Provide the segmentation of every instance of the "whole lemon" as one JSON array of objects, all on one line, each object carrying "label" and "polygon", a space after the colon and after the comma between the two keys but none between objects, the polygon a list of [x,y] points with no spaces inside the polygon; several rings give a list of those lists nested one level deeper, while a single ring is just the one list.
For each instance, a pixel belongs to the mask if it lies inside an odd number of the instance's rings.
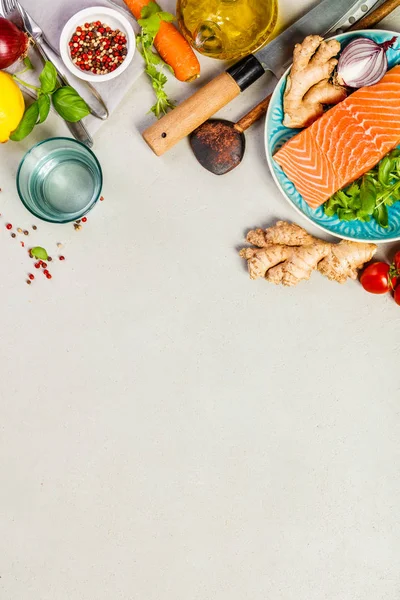
[{"label": "whole lemon", "polygon": [[11,76],[3,71],[0,71],[0,143],[6,142],[9,138],[10,134],[16,129],[24,114],[25,104],[21,91]]}]

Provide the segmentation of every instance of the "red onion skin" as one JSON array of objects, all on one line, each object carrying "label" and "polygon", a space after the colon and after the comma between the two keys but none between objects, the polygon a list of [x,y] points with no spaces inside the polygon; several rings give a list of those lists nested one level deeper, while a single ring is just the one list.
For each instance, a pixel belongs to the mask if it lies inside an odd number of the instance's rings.
[{"label": "red onion skin", "polygon": [[[338,74],[339,80],[348,87],[357,88],[374,85],[380,81],[387,71],[388,66],[386,52],[394,43],[397,38],[395,37],[388,41],[379,44],[369,38],[365,38],[359,37],[348,44],[341,54],[338,65]],[[354,75],[347,77],[346,72],[352,64],[357,64],[357,60],[367,60],[368,64],[364,66],[364,72],[361,71],[358,77]]]},{"label": "red onion skin", "polygon": [[28,36],[7,19],[0,17],[0,69],[6,69],[19,59],[25,55],[28,47]]}]

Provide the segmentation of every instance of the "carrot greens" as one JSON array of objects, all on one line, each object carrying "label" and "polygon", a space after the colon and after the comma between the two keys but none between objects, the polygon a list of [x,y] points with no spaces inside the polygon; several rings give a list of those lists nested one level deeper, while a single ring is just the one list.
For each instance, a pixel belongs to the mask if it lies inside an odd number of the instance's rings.
[{"label": "carrot greens", "polygon": [[152,48],[154,43],[155,38],[160,28],[162,21],[170,22],[175,19],[174,15],[161,10],[156,2],[152,1],[141,9],[141,17],[138,21],[141,31],[137,38],[137,46],[144,59],[146,64],[145,71],[151,81],[156,97],[156,102],[150,109],[158,119],[169,110],[167,109],[174,108],[174,105],[168,97],[164,89],[167,79],[166,75],[159,68],[166,67],[171,70],[171,69]]}]

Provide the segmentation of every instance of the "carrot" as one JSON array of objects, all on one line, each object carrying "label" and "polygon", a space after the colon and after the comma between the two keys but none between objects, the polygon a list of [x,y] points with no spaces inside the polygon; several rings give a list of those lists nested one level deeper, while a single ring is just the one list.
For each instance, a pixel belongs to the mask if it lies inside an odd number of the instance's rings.
[{"label": "carrot", "polygon": [[[154,41],[154,45],[162,59],[173,69],[175,76],[178,80],[188,82],[197,78],[200,73],[200,64],[193,50],[185,39],[172,23],[162,21],[158,32]],[[124,0],[126,4],[137,20],[141,19],[141,14],[142,8],[148,4],[151,0]]]}]

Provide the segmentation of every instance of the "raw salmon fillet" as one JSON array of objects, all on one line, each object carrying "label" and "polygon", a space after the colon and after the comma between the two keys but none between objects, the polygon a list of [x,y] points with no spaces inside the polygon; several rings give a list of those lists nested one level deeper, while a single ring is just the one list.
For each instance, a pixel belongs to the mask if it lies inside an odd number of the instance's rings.
[{"label": "raw salmon fillet", "polygon": [[339,104],[327,111],[321,118],[289,140],[274,156],[274,160],[278,163],[307,203],[313,208],[320,206],[336,192],[356,179],[376,165],[386,154],[400,143],[400,65],[390,70],[377,84],[359,89]]}]

